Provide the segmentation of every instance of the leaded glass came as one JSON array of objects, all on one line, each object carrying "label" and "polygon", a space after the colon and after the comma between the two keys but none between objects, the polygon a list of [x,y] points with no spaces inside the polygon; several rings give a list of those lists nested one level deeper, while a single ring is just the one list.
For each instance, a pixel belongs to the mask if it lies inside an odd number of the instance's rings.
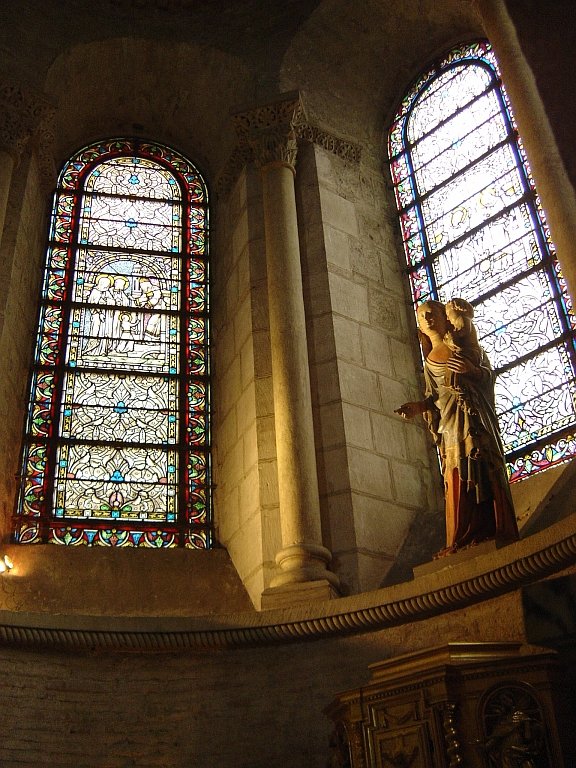
[{"label": "leaded glass came", "polygon": [[87,147],[67,163],[60,176],[53,208],[24,451],[23,466],[14,537],[18,543],[51,543],[115,546],[208,548],[211,544],[209,480],[209,400],[207,331],[208,311],[206,246],[207,226],[207,199],[205,186],[195,167],[171,149],[150,143],[122,139]]},{"label": "leaded glass came", "polygon": [[415,307],[429,298],[445,301],[461,296],[473,304],[479,337],[497,373],[496,400],[511,481],[519,480],[576,455],[576,364],[575,321],[567,289],[561,273],[493,51],[487,41],[457,47],[418,79],[402,102],[389,133],[389,154],[409,278]]}]

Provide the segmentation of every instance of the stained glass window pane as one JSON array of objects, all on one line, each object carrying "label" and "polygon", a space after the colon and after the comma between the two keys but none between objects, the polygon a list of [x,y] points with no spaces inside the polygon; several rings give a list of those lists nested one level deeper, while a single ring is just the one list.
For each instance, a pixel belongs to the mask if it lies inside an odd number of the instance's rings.
[{"label": "stained glass window pane", "polygon": [[533,183],[495,57],[486,41],[456,47],[418,79],[403,100],[389,132],[389,156],[414,306],[430,298],[446,301],[459,295],[475,306],[475,321],[481,341],[497,373],[496,399],[511,481],[518,480],[576,455],[576,364],[575,319]]},{"label": "stained glass window pane", "polygon": [[121,139],[85,148],[66,165],[61,174],[52,215],[24,453],[21,489],[14,534],[16,542],[158,547],[207,547],[211,544],[209,476],[209,399],[207,333],[206,193],[202,179],[190,163],[167,147]]}]

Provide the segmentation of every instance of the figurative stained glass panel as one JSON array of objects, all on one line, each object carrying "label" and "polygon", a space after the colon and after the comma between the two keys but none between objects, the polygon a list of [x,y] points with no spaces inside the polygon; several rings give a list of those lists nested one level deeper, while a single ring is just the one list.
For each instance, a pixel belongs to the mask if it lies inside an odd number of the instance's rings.
[{"label": "figurative stained glass panel", "polygon": [[123,138],[89,147],[70,160],[60,175],[51,224],[25,443],[20,496],[14,534],[17,542],[122,546],[207,548],[211,544],[210,495],[206,232],[207,228],[207,198],[202,178],[190,163],[169,148]]},{"label": "figurative stained glass panel", "polygon": [[493,51],[486,41],[456,47],[420,77],[401,103],[389,133],[389,156],[414,306],[430,298],[445,301],[460,296],[474,304],[477,331],[498,375],[496,386],[496,399],[511,481],[518,480],[576,455],[576,363],[575,318],[533,182]]}]

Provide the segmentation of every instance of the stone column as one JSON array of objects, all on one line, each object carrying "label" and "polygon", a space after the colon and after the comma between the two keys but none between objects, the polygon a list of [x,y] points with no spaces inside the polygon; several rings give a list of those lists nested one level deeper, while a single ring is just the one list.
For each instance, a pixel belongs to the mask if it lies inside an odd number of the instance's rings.
[{"label": "stone column", "polygon": [[555,138],[532,72],[522,51],[513,23],[503,0],[475,0],[488,38],[492,44],[501,69],[503,82],[512,104],[519,131],[523,141],[554,243],[557,249],[557,255],[572,298],[576,300],[576,196],[559,153]]},{"label": "stone column", "polygon": [[300,595],[308,599],[314,595],[327,599],[339,585],[338,577],[327,569],[332,554],[321,544],[320,510],[313,428],[310,383],[294,180],[297,147],[294,126],[300,115],[301,105],[297,95],[286,100],[234,116],[236,129],[251,148],[262,175],[273,384],[280,510],[283,548],[275,556],[280,571],[273,579],[270,590],[265,590],[263,608],[278,603],[278,590],[290,603]]}]

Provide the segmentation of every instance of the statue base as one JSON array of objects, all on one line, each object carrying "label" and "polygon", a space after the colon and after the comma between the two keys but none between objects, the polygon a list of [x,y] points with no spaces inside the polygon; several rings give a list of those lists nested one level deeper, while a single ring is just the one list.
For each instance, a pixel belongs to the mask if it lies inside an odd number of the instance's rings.
[{"label": "statue base", "polygon": [[415,578],[438,572],[445,569],[457,566],[474,559],[479,556],[483,556],[494,552],[499,548],[497,541],[491,540],[476,545],[455,553],[436,559],[413,568],[413,574]]}]

